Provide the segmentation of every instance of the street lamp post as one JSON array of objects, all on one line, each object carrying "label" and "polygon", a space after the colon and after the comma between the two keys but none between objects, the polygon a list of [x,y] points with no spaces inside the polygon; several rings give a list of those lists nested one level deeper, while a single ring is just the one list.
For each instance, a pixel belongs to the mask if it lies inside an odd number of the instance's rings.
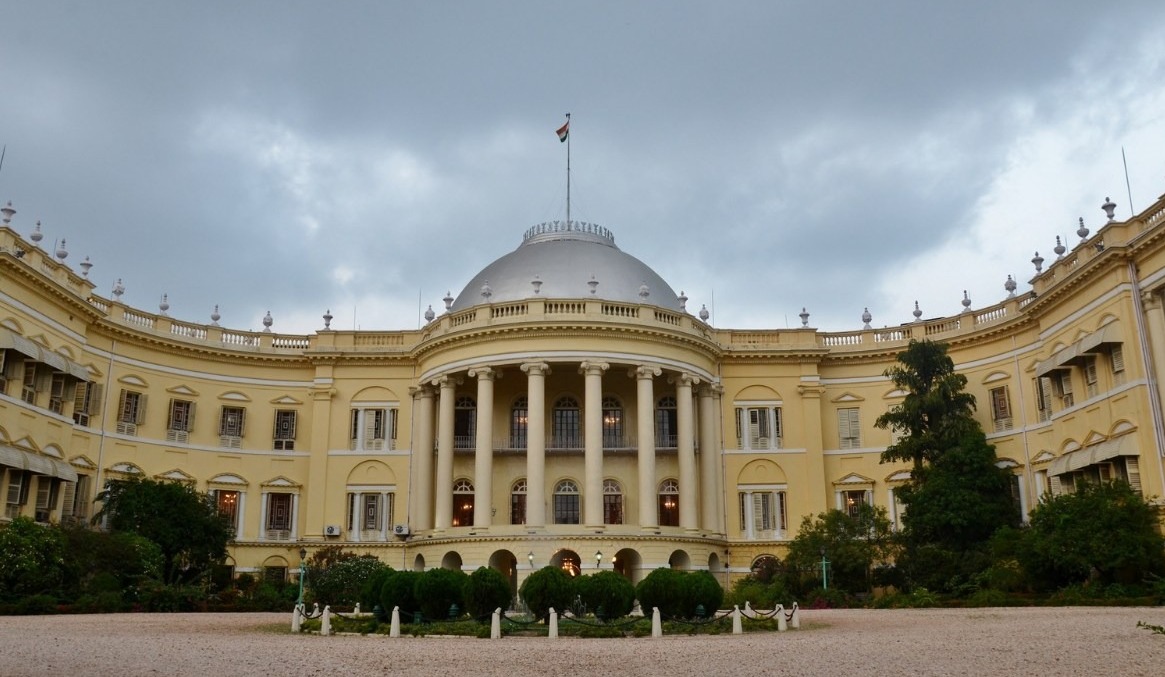
[{"label": "street lamp post", "polygon": [[534,554],[531,550],[531,552],[529,552],[527,557],[531,571],[534,567]]},{"label": "street lamp post", "polygon": [[300,560],[299,571],[299,590],[297,602],[297,608],[304,609],[304,581],[306,577],[306,573],[307,569],[306,560],[307,553],[306,549],[301,547],[299,551]]},{"label": "street lamp post", "polygon": [[601,569],[601,563],[603,556],[601,551],[596,551],[595,555],[596,565],[596,569]]},{"label": "street lamp post", "polygon": [[823,585],[823,589],[828,590],[828,577],[827,573],[829,562],[826,558],[826,551],[824,547],[820,548]]}]

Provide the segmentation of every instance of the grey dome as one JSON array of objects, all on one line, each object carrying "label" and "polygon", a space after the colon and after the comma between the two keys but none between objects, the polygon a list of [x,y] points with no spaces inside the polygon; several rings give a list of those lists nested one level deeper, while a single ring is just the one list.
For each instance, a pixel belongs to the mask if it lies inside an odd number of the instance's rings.
[{"label": "grey dome", "polygon": [[488,265],[473,278],[457,296],[451,307],[452,312],[488,302],[503,303],[538,297],[555,298],[593,298],[628,303],[645,303],[677,311],[684,311],[675,292],[659,275],[638,259],[621,251],[615,244],[613,234],[604,227],[578,221],[556,222],[538,224],[527,230],[519,247]]}]

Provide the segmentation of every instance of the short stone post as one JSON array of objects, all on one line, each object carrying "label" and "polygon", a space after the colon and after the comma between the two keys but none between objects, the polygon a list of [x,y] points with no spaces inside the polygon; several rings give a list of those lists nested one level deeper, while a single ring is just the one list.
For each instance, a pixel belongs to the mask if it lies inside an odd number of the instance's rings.
[{"label": "short stone post", "polygon": [[355,605],[353,614],[360,614],[361,612],[360,604],[358,601]]},{"label": "short stone post", "polygon": [[775,614],[777,621],[777,627],[779,632],[787,631],[788,628],[787,623],[787,616],[782,604],[777,606],[775,610]]},{"label": "short stone post", "polygon": [[558,615],[555,609],[552,606],[549,610],[549,630],[548,634],[549,638],[553,639],[558,637]]},{"label": "short stone post", "polygon": [[746,600],[744,609],[745,613],[750,615],[750,616],[754,614],[754,612],[749,601]]},{"label": "short stone post", "polygon": [[792,628],[796,629],[800,629],[800,621],[799,606],[797,602],[794,602],[792,608],[791,618],[789,623]]},{"label": "short stone post", "polygon": [[742,634],[742,622],[740,609],[738,605],[734,605],[732,616],[732,634]]},{"label": "short stone post", "polygon": [[331,615],[330,606],[325,606],[323,611],[320,634],[322,636],[329,636],[332,634],[331,625]]},{"label": "short stone post", "polygon": [[301,631],[301,620],[300,607],[297,603],[293,610],[291,625],[291,632],[298,633]]},{"label": "short stone post", "polygon": [[663,636],[660,612],[658,607],[653,607],[652,622],[652,638],[658,638]]},{"label": "short stone post", "polygon": [[391,615],[390,634],[390,638],[400,638],[400,613],[399,606],[394,606]]},{"label": "short stone post", "polygon": [[501,639],[501,608],[499,607],[492,613],[491,628],[491,639]]}]

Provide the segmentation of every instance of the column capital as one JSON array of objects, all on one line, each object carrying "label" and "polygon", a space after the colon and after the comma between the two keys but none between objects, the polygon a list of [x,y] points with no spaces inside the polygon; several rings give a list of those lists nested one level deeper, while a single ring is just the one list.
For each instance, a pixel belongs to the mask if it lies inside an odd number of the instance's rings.
[{"label": "column capital", "polygon": [[690,387],[698,385],[703,381],[697,376],[687,372],[680,372],[680,373],[673,375],[668,378],[668,383]]},{"label": "column capital", "polygon": [[584,361],[580,364],[579,373],[589,375],[601,375],[609,368],[609,364],[605,362]]},{"label": "column capital", "polygon": [[660,375],[662,372],[661,368],[653,365],[639,365],[631,369],[628,372],[629,377],[641,380],[649,380]]},{"label": "column capital", "polygon": [[701,383],[697,391],[698,395],[702,397],[721,397],[724,391],[724,388],[720,383],[712,382]]},{"label": "column capital", "polygon": [[434,395],[433,389],[430,386],[423,384],[415,386],[410,386],[408,390],[409,394],[414,398],[418,398],[433,397]]},{"label": "column capital", "polygon": [[1161,290],[1142,290],[1141,296],[1142,304],[1147,308],[1158,308],[1162,306],[1162,297]]},{"label": "column capital", "polygon": [[544,362],[529,362],[527,363],[523,363],[520,367],[522,371],[530,375],[546,375],[550,373],[550,366]]},{"label": "column capital", "polygon": [[498,370],[491,366],[481,366],[470,369],[468,372],[468,377],[475,377],[479,380],[493,380],[501,378],[502,373]]},{"label": "column capital", "polygon": [[462,383],[462,379],[451,375],[441,375],[431,380],[430,383],[432,386],[441,388],[454,387]]}]

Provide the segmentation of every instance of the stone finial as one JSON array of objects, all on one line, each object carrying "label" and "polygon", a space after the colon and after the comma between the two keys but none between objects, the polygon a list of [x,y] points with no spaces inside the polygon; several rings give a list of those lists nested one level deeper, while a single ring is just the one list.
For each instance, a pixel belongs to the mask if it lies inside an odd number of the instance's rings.
[{"label": "stone finial", "polygon": [[706,304],[702,304],[701,308],[698,315],[701,321],[707,322],[710,316],[710,314],[706,306]]},{"label": "stone finial", "polygon": [[272,332],[271,328],[273,324],[273,318],[269,310],[268,310],[262,321],[264,328],[263,332]]},{"label": "stone finial", "polygon": [[920,309],[917,299],[914,303],[914,309],[912,312],[912,314],[915,319],[914,321],[916,322],[920,321],[923,313]]},{"label": "stone finial", "polygon": [[55,254],[58,259],[62,262],[67,258],[68,254],[66,247],[66,242],[65,238],[62,238],[59,243],[56,249]]},{"label": "stone finial", "polygon": [[3,222],[6,226],[10,224],[13,216],[16,212],[12,206],[12,202],[8,201],[4,207],[0,209],[0,211],[3,215]]},{"label": "stone finial", "polygon": [[165,315],[171,306],[168,302],[168,294],[164,293],[161,298],[159,305],[160,314]]},{"label": "stone finial", "polygon": [[220,305],[216,304],[209,318],[212,320],[212,326],[219,326],[219,320],[221,319],[221,315],[219,311],[219,306]]},{"label": "stone finial", "polygon": [[590,280],[588,280],[587,284],[589,288],[592,295],[596,294],[597,289],[599,282],[592,273]]},{"label": "stone finial", "polygon": [[33,241],[34,245],[39,246],[39,242],[43,239],[44,236],[42,232],[41,221],[38,219],[35,224],[34,231],[30,235],[30,239]]},{"label": "stone finial", "polygon": [[78,265],[82,268],[82,276],[87,279],[90,271],[94,264],[90,260],[90,259],[87,255],[82,262]]},{"label": "stone finial", "polygon": [[118,278],[115,283],[112,290],[112,294],[116,300],[120,301],[120,297],[124,294],[125,288],[122,282],[121,278]]},{"label": "stone finial", "polygon": [[430,304],[424,313],[424,318],[427,323],[432,322],[435,318],[435,313]]},{"label": "stone finial", "polygon": [[969,311],[972,304],[972,302],[968,294],[967,290],[964,290],[964,295],[961,304],[963,307],[965,312]]},{"label": "stone finial", "polygon": [[871,322],[873,318],[867,307],[866,307],[861,317],[862,322],[864,323],[862,328],[867,330],[872,329]]},{"label": "stone finial", "polygon": [[686,295],[682,289],[677,299],[680,304],[680,308],[682,311],[686,311],[686,304],[689,299]]},{"label": "stone finial", "polygon": [[1015,298],[1015,292],[1017,288],[1017,284],[1011,275],[1008,275],[1004,287],[1008,294],[1007,298]]},{"label": "stone finial", "polygon": [[1058,234],[1056,237],[1056,245],[1053,250],[1056,254],[1058,258],[1062,258],[1066,251],[1066,247],[1062,243],[1061,238]]},{"label": "stone finial", "polygon": [[493,291],[487,280],[485,281],[480,290],[480,294],[488,303],[493,294]]},{"label": "stone finial", "polygon": [[1031,262],[1034,266],[1036,270],[1037,274],[1042,273],[1042,266],[1044,262],[1044,258],[1040,256],[1038,251],[1036,251],[1034,256],[1031,260]]},{"label": "stone finial", "polygon": [[806,308],[804,306],[799,314],[800,320],[801,318],[802,327],[808,327],[810,315]]},{"label": "stone finial", "polygon": [[445,303],[445,308],[447,312],[451,309],[454,299],[451,295],[451,291],[447,291],[447,293],[443,299],[444,305]]},{"label": "stone finial", "polygon": [[1089,234],[1089,228],[1085,227],[1084,222],[1082,216],[1079,219],[1079,227],[1076,232],[1079,237],[1080,237],[1082,242],[1086,240]]},{"label": "stone finial", "polygon": [[638,293],[643,302],[646,302],[650,294],[650,289],[644,282],[640,287]]},{"label": "stone finial", "polygon": [[1115,210],[1117,206],[1109,197],[1105,197],[1105,203],[1101,207],[1105,213],[1109,222],[1115,221]]},{"label": "stone finial", "polygon": [[536,275],[531,281],[531,284],[533,288],[534,294],[540,294],[540,290],[543,283],[539,276]]},{"label": "stone finial", "polygon": [[334,317],[330,312],[330,308],[326,309],[325,313],[322,317],[325,323],[324,330],[330,330],[330,324]]}]

